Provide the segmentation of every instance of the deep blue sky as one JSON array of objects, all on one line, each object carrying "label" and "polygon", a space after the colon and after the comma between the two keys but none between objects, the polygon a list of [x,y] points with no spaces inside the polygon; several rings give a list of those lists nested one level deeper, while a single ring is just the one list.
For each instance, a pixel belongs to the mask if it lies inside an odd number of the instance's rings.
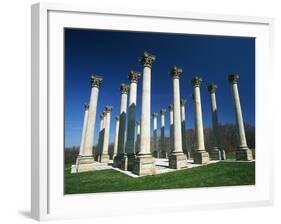
[{"label": "deep blue sky", "polygon": [[[119,87],[122,82],[129,83],[128,73],[131,69],[142,72],[142,68],[138,60],[145,50],[157,57],[152,69],[152,79],[151,112],[159,112],[161,108],[167,108],[172,101],[172,80],[168,72],[171,66],[175,65],[183,68],[183,74],[180,80],[181,90],[181,97],[187,99],[186,110],[186,125],[188,129],[194,127],[194,110],[192,100],[193,87],[190,80],[195,74],[204,78],[201,86],[201,96],[204,127],[211,127],[210,100],[207,85],[212,82],[218,85],[217,94],[218,118],[220,124],[235,123],[235,117],[230,85],[226,76],[231,72],[236,72],[240,74],[239,89],[244,121],[253,125],[255,124],[255,38],[216,36],[156,33],[128,32],[76,29],[65,29],[65,143],[67,147],[80,145],[84,114],[84,103],[90,99],[90,82],[89,78],[91,74],[97,74],[103,77],[103,82],[101,86],[98,102],[95,136],[94,140],[96,145],[100,121],[100,114],[106,105],[112,105],[113,107],[110,131],[110,143],[114,140],[115,118],[120,110],[120,94]],[[137,119],[140,119],[140,113],[142,78],[138,84],[137,111]],[[168,128],[169,123],[168,110],[166,116],[166,136],[170,135]],[[160,125],[160,116],[157,124]]]}]

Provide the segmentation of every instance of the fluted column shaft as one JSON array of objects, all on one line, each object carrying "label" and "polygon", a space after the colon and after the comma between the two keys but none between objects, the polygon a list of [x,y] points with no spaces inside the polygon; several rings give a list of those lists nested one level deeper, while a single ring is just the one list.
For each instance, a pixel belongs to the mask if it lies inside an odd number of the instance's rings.
[{"label": "fluted column shaft", "polygon": [[130,96],[129,100],[128,117],[127,135],[126,148],[126,153],[129,154],[134,155],[135,153],[135,133],[136,115],[137,87],[137,82],[140,76],[140,72],[130,71],[129,75],[130,85]]},{"label": "fluted column shaft", "polygon": [[173,77],[173,96],[174,114],[174,137],[175,135],[174,141],[174,145],[173,152],[176,153],[183,152],[182,149],[182,137],[181,124],[181,120],[180,101],[180,91],[179,82],[179,78],[175,77]]},{"label": "fluted column shaft", "polygon": [[174,126],[173,115],[174,117],[173,110],[173,104],[170,104],[169,107],[169,113],[170,129],[170,152],[174,151],[172,150],[174,146]]},{"label": "fluted column shaft", "polygon": [[232,90],[234,101],[234,105],[236,118],[239,134],[239,138],[240,148],[247,148],[247,144],[245,132],[243,119],[241,107],[239,95],[237,83],[233,83],[232,86]]},{"label": "fluted column shaft", "polygon": [[136,137],[137,135],[136,140],[136,153],[139,153],[140,149],[140,122],[138,121],[139,122],[135,122],[137,123],[136,130]]},{"label": "fluted column shaft", "polygon": [[101,84],[102,78],[97,76],[92,76],[91,79],[91,85],[92,85],[90,101],[89,103],[88,118],[87,127],[85,135],[85,145],[83,151],[83,156],[91,156],[93,155],[92,148],[93,150],[94,137],[94,133],[96,118],[96,113],[98,97],[100,84]]},{"label": "fluted column shaft", "polygon": [[106,111],[104,122],[104,134],[102,150],[102,154],[108,154],[109,138],[110,128],[111,114],[112,108],[107,106],[105,113]]},{"label": "fluted column shaft", "polygon": [[121,91],[121,97],[120,116],[119,126],[118,145],[118,154],[122,154],[125,153],[125,140],[126,126],[126,122],[127,104],[127,99],[129,87],[127,85],[123,84],[122,84],[120,89]]},{"label": "fluted column shaft", "polygon": [[83,123],[83,127],[81,141],[79,153],[80,157],[83,153],[83,150],[85,142],[85,135],[87,126],[88,114],[89,104],[87,104],[89,103],[85,104],[84,109],[85,107],[84,119]]},{"label": "fluted column shaft", "polygon": [[161,119],[161,130],[160,128],[161,132],[161,153],[162,155],[160,156],[166,158],[165,141],[165,114],[166,110],[165,109],[161,109],[160,111],[161,117],[160,115]]},{"label": "fluted column shaft", "polygon": [[[153,152],[156,153],[157,153],[157,118],[158,114],[157,113],[153,113]],[[155,156],[157,156],[156,154]]]},{"label": "fluted column shaft", "polygon": [[118,144],[119,128],[119,117],[116,117],[115,130],[114,144],[114,148],[113,155],[114,156],[117,154]]},{"label": "fluted column shaft", "polygon": [[204,136],[203,124],[202,115],[201,101],[200,90],[199,85],[195,85],[194,90],[194,97],[195,115],[195,130],[196,134],[197,150],[200,151],[205,151]]},{"label": "fluted column shaft", "polygon": [[213,146],[217,148],[219,144],[218,141],[219,132],[218,131],[218,120],[217,111],[216,96],[215,92],[217,87],[215,86],[217,85],[211,85],[207,88],[209,88],[211,104],[212,121],[213,137]]},{"label": "fluted column shaft", "polygon": [[181,100],[181,116],[182,132],[182,147],[185,154],[187,154],[187,147],[186,132],[186,127],[185,112],[185,108],[186,100],[182,99]]},{"label": "fluted column shaft", "polygon": [[143,71],[142,95],[141,116],[141,124],[140,145],[140,150],[139,155],[146,154],[150,154],[150,123],[151,103],[151,68],[148,66],[144,66]]}]

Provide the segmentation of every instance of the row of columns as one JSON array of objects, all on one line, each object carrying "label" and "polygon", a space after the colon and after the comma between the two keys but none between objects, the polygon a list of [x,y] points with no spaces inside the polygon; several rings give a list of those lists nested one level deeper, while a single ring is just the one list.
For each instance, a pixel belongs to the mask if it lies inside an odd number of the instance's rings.
[{"label": "row of columns", "polygon": [[[121,96],[120,115],[116,118],[114,144],[114,161],[113,166],[126,170],[130,170],[139,175],[150,175],[155,173],[155,162],[151,152],[150,145],[151,85],[151,69],[156,57],[146,52],[139,60],[143,67],[141,115],[140,122],[136,122],[137,88],[137,84],[140,77],[140,73],[135,71],[130,71],[129,75],[130,85],[122,84],[120,88]],[[166,158],[169,154],[169,167],[176,169],[187,167],[187,161],[190,157],[190,152],[187,147],[185,124],[185,107],[186,101],[180,98],[180,78],[183,72],[181,68],[174,66],[169,72],[172,78],[173,92],[173,104],[169,105],[170,123],[170,148],[169,152],[164,151],[165,123],[165,109],[161,109],[160,113],[161,117],[160,156]],[[77,159],[77,171],[80,172],[93,169],[94,158],[92,153],[94,138],[94,131],[99,88],[103,79],[96,75],[91,77],[91,95],[89,104],[85,104],[85,110],[82,136],[79,155]],[[193,98],[195,114],[195,119],[196,149],[194,155],[194,163],[203,164],[208,163],[209,159],[209,153],[205,150],[200,89],[202,79],[196,75],[191,81],[194,87]],[[249,150],[246,141],[237,83],[239,78],[238,74],[230,74],[229,78],[232,88],[240,144],[237,150],[236,155],[237,160],[252,160],[251,150]],[[109,158],[108,151],[111,115],[112,107],[107,106],[101,116],[101,121],[97,151],[97,160],[103,163],[109,163]],[[225,154],[223,150],[219,148],[218,124],[216,98],[215,93],[217,87],[214,83],[208,86],[208,88],[210,94],[212,118],[213,140],[214,145],[210,153],[211,158],[216,159],[225,159]],[[153,113],[153,154],[157,153],[157,113]],[[127,117],[127,104],[129,89],[130,91],[129,105]],[[126,118],[128,118],[127,127],[126,126]],[[137,132],[137,136],[135,140],[135,132]]]}]

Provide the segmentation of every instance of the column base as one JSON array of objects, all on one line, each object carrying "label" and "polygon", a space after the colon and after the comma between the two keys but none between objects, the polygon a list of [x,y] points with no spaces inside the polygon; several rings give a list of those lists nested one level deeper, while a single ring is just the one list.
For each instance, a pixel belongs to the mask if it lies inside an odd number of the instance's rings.
[{"label": "column base", "polygon": [[71,175],[73,173],[77,173],[77,165],[75,164],[73,165],[71,165]]},{"label": "column base", "polygon": [[183,153],[172,153],[169,157],[169,168],[174,169],[178,169],[187,168],[187,158],[185,154]]},{"label": "column base", "polygon": [[109,163],[109,159],[110,159],[108,154],[102,154],[99,159],[99,162],[102,163]]},{"label": "column base", "polygon": [[127,154],[127,170],[129,171],[133,171],[134,164],[136,156],[135,154]]},{"label": "column base", "polygon": [[189,161],[191,158],[191,153],[188,151],[187,150],[186,156]]},{"label": "column base", "polygon": [[236,152],[236,160],[243,161],[252,161],[253,159],[252,151],[249,148],[245,147],[239,147]]},{"label": "column base", "polygon": [[82,172],[93,171],[94,169],[94,162],[95,164],[94,157],[92,156],[78,156],[77,159],[76,164],[76,168],[78,173]]},{"label": "column base", "polygon": [[156,151],[155,150],[152,154],[152,155],[154,158],[158,158],[158,152]]},{"label": "column base", "polygon": [[121,169],[125,171],[127,171],[128,167],[128,159],[126,154],[118,154],[114,157],[113,166],[113,167]]},{"label": "column base", "polygon": [[163,151],[159,153],[159,158],[167,158],[167,153],[164,151]]},{"label": "column base", "polygon": [[134,173],[140,176],[153,175],[155,174],[155,160],[152,156],[151,154],[146,154],[144,155],[140,154],[136,157],[133,168],[133,173]]},{"label": "column base", "polygon": [[221,151],[216,147],[212,149],[209,153],[210,159],[213,160],[221,160]]},{"label": "column base", "polygon": [[194,164],[207,164],[209,161],[209,153],[205,151],[196,151],[193,156],[194,158]]}]

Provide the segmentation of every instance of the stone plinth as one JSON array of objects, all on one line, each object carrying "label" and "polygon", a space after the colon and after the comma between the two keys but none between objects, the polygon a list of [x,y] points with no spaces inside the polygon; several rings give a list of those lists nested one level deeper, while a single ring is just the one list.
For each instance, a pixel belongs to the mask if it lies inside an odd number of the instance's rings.
[{"label": "stone plinth", "polygon": [[213,148],[209,153],[210,159],[213,160],[221,160],[222,159],[221,152],[218,148]]},{"label": "stone plinth", "polygon": [[238,148],[236,151],[236,160],[241,161],[251,161],[253,160],[253,156],[252,151],[248,148]]},{"label": "stone plinth", "polygon": [[133,173],[134,173],[140,176],[153,175],[155,174],[155,159],[150,155],[143,155],[141,156],[137,156],[134,163]]},{"label": "stone plinth", "polygon": [[93,171],[94,169],[94,164],[95,162],[93,156],[78,156],[76,165],[78,174],[80,172]]},{"label": "stone plinth", "polygon": [[187,158],[185,154],[183,153],[172,153],[169,157],[169,168],[176,169],[188,168],[187,167]]},{"label": "stone plinth", "polygon": [[194,163],[197,164],[208,164],[209,162],[209,153],[205,151],[195,151],[193,156],[194,158]]}]

